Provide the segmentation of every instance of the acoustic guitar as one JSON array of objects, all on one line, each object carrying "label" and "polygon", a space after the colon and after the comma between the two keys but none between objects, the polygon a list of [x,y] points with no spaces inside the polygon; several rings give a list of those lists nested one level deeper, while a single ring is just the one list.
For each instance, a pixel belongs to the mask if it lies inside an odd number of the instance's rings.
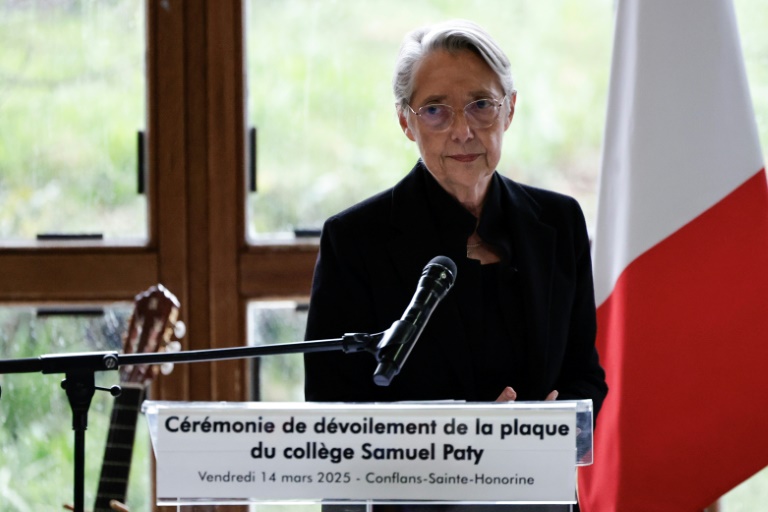
[{"label": "acoustic guitar", "polygon": [[[122,392],[115,400],[113,407],[95,503],[93,512],[112,512],[116,510],[128,510],[125,506],[137,420],[147,387],[157,372],[157,366],[137,365],[119,368]],[[123,342],[123,353],[146,353],[167,350],[180,350],[179,340],[184,334],[184,324],[178,319],[180,304],[177,298],[163,286],[159,284],[136,296],[134,308]],[[162,373],[170,373],[173,365],[162,365]]]}]

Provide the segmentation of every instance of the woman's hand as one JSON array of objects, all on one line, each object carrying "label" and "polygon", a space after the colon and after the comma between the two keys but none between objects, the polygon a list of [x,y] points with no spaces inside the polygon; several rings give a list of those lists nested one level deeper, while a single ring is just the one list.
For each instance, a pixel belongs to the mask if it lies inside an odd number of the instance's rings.
[{"label": "woman's hand", "polygon": [[[517,394],[513,388],[506,386],[499,396],[494,402],[506,402],[513,401],[517,398]],[[545,399],[545,401],[555,401],[558,395],[558,390],[554,390],[549,393]]]},{"label": "woman's hand", "polygon": [[504,388],[504,389],[499,396],[494,402],[507,402],[516,400],[517,395],[514,389],[508,386]]}]

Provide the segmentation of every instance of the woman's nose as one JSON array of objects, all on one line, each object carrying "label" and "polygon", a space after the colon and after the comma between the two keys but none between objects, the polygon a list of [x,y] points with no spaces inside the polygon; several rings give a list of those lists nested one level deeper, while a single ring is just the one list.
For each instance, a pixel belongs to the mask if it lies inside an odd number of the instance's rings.
[{"label": "woman's nose", "polygon": [[454,116],[453,121],[450,127],[451,139],[460,142],[465,142],[472,139],[474,135],[472,128],[468,124],[466,116],[463,111],[459,111]]}]

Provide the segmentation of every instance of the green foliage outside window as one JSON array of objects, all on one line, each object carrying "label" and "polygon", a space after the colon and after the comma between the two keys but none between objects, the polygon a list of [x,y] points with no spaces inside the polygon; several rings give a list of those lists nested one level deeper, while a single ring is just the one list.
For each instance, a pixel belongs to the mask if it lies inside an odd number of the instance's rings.
[{"label": "green foliage outside window", "polygon": [[137,194],[137,132],[144,128],[145,106],[144,52],[144,4],[137,0],[26,1],[0,0],[0,240],[32,240],[39,233],[102,233],[107,238],[125,237],[146,238],[146,200]]},{"label": "green foliage outside window", "polygon": [[[64,374],[15,373],[0,375],[2,394],[0,398],[0,447],[2,454],[0,461],[0,512],[36,512],[42,510],[61,510],[64,503],[73,503],[74,466],[74,440],[71,408],[61,384]],[[0,308],[0,359],[36,358],[42,355],[111,350],[120,350],[130,310],[124,306],[107,308],[100,316],[42,316],[29,308]],[[109,393],[97,391],[91,404],[86,439],[86,473],[85,502],[90,509],[94,502],[114,399]],[[137,425],[137,432],[128,499],[134,512],[146,510],[149,504],[149,450],[147,430],[142,416]],[[100,372],[95,375],[97,385],[107,387],[118,383],[117,372]]]},{"label": "green foliage outside window", "polygon": [[583,204],[589,218],[593,218],[612,39],[612,0],[421,0],[381,0],[321,2],[309,0],[253,0],[249,2],[247,52],[249,122],[258,128],[258,192],[251,195],[249,218],[251,236],[262,239],[266,233],[319,227],[325,218],[397,182],[418,159],[417,147],[402,134],[395,113],[391,80],[399,44],[407,32],[422,25],[452,18],[469,18],[483,25],[499,42],[510,57],[518,95],[515,118],[507,134],[499,171],[523,182],[555,189],[576,196]]}]

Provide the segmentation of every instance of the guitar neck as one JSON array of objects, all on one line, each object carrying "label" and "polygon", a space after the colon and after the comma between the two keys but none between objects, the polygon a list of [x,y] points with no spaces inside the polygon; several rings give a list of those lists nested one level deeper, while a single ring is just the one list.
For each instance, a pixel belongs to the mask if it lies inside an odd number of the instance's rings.
[{"label": "guitar neck", "polygon": [[94,512],[111,512],[109,501],[115,499],[125,504],[136,429],[136,423],[145,392],[144,386],[127,383],[122,383],[122,392],[115,400],[113,407],[107,441],[98,488]]}]

